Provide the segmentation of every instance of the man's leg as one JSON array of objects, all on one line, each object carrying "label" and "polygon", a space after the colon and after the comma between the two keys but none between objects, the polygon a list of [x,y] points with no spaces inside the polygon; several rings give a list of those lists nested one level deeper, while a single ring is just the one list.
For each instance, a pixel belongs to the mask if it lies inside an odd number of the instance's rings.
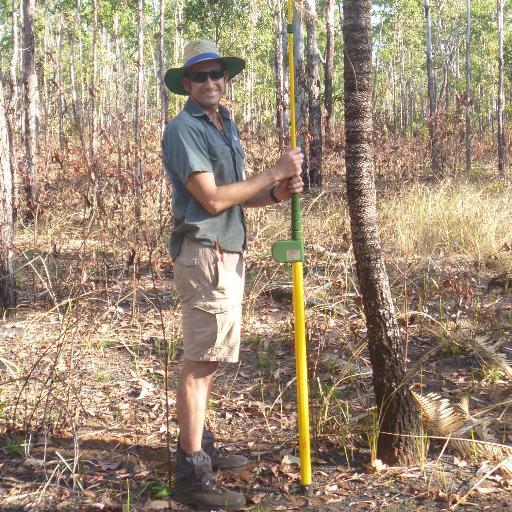
[{"label": "man's leg", "polygon": [[180,444],[183,451],[188,452],[196,452],[201,450],[201,442],[211,386],[214,374],[218,364],[216,361],[192,361],[184,358],[177,396],[177,409],[178,423],[180,430]]},{"label": "man's leg", "polygon": [[184,359],[177,395],[177,411],[180,436],[178,444],[176,464],[176,482],[173,494],[174,498],[181,502],[200,507],[220,507],[226,510],[236,510],[245,506],[246,502],[242,494],[230,490],[218,485],[212,477],[212,465],[210,457],[201,447],[202,436],[211,382],[217,366],[217,362],[203,362]]}]

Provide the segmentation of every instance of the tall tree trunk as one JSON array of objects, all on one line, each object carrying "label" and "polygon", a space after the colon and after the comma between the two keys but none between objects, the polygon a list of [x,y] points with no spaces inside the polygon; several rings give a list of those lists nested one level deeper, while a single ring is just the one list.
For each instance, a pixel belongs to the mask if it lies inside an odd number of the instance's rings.
[{"label": "tall tree trunk", "polygon": [[438,132],[437,107],[435,87],[435,82],[433,73],[432,54],[432,27],[429,0],[424,0],[424,6],[426,29],[426,53],[429,109],[429,128],[431,152],[432,170],[434,175],[439,174],[442,169],[442,161],[439,153]]},{"label": "tall tree trunk", "polygon": [[505,95],[504,90],[504,59],[503,55],[504,37],[504,0],[497,0],[497,14],[498,36],[498,91],[497,114],[497,126],[498,132],[497,136],[498,148],[498,168],[500,176],[504,176],[505,172],[505,143],[504,120]]},{"label": "tall tree trunk", "polygon": [[419,418],[415,403],[407,385],[403,345],[394,310],[389,284],[382,253],[377,222],[376,197],[373,166],[372,91],[371,0],[345,0],[343,33],[345,49],[344,58],[344,77],[347,189],[347,196],[356,265],[366,319],[370,357],[373,371],[373,382],[379,416],[380,433],[378,438],[377,455],[385,464],[407,464],[416,462],[418,452],[416,440],[408,435],[419,434]]},{"label": "tall tree trunk", "polygon": [[470,58],[471,54],[471,0],[466,0],[466,70],[465,68],[466,80],[465,127],[465,142],[466,164],[466,171],[470,173],[472,165],[472,143],[471,120],[470,113],[471,115],[471,104],[472,100],[471,91],[471,62]]},{"label": "tall tree trunk", "polygon": [[98,0],[92,0],[93,12],[93,25],[92,30],[93,34],[92,41],[92,72],[90,88],[90,141],[89,160],[91,164],[90,174],[93,187],[93,195],[94,207],[97,208],[100,206],[100,174],[96,151],[97,151],[98,114],[97,103],[97,93],[100,89],[97,84],[98,66],[97,62],[98,30]]},{"label": "tall tree trunk", "polygon": [[333,138],[334,111],[333,108],[333,80],[334,58],[334,0],[327,0],[326,11],[326,48],[324,74],[324,104],[326,111],[326,115],[325,138],[328,145],[332,144]]},{"label": "tall tree trunk", "polygon": [[159,86],[161,106],[160,124],[162,133],[168,118],[168,96],[166,87],[164,82],[166,57],[165,48],[165,0],[160,0],[159,27],[160,25],[159,40]]},{"label": "tall tree trunk", "polygon": [[308,101],[309,110],[308,121],[309,151],[309,183],[313,186],[322,186],[322,150],[323,146],[322,123],[322,118],[320,98],[320,80],[319,63],[320,59],[318,49],[316,31],[316,23],[317,19],[316,4],[315,0],[305,0],[305,6],[307,10],[306,20],[307,36],[307,67]]},{"label": "tall tree trunk", "polygon": [[144,0],[137,0],[137,31],[138,41],[137,64],[136,93],[134,127],[135,125],[135,158],[134,181],[135,212],[136,222],[139,223],[141,218],[141,191],[142,185],[141,134],[141,121],[143,94],[143,89],[144,69],[143,65],[144,33]]},{"label": "tall tree trunk", "polygon": [[25,130],[24,137],[25,159],[24,187],[27,205],[26,219],[33,219],[38,208],[40,189],[38,172],[39,154],[39,99],[35,60],[35,45],[34,22],[35,0],[23,0],[23,83]]},{"label": "tall tree trunk", "polygon": [[63,34],[62,19],[59,22],[58,32],[56,36],[56,44],[58,51],[56,66],[56,75],[57,97],[58,128],[59,138],[59,146],[62,152],[65,150],[64,121],[65,100],[63,87],[62,72],[62,61],[63,39]]},{"label": "tall tree trunk", "polygon": [[16,213],[19,206],[19,197],[18,193],[21,178],[18,172],[16,172],[18,159],[18,145],[20,141],[20,133],[22,130],[22,123],[17,124],[20,117],[18,68],[19,70],[19,36],[18,32],[19,24],[19,0],[12,0],[11,32],[13,44],[13,50],[9,72],[10,88],[11,88],[9,102],[4,104],[7,112],[7,124],[9,139],[12,174],[13,198],[13,206],[14,218],[16,218]]},{"label": "tall tree trunk", "polygon": [[10,79],[11,95],[10,102],[16,101],[18,93],[17,80],[18,56],[19,49],[18,26],[18,0],[12,0],[11,34],[12,38],[13,47],[13,51],[11,59],[10,71],[9,75]]},{"label": "tall tree trunk", "polygon": [[12,246],[13,230],[13,194],[11,160],[11,156],[8,131],[6,106],[3,89],[2,81],[0,79],[0,312],[3,314],[7,309],[15,306],[16,299],[14,281],[14,255]]},{"label": "tall tree trunk", "polygon": [[407,132],[408,117],[407,110],[407,102],[405,80],[404,44],[403,37],[403,33],[400,28],[399,47],[399,61],[400,67],[399,71],[400,89],[400,121],[401,133],[404,137]]},{"label": "tall tree trunk", "polygon": [[282,3],[278,1],[276,16],[276,34],[275,41],[274,64],[276,103],[276,125],[280,151],[284,151],[286,137],[285,133],[284,114],[285,109],[284,98],[284,91],[283,60],[282,36],[283,24],[283,14]]},{"label": "tall tree trunk", "polygon": [[297,8],[294,12],[293,20],[294,28],[294,64],[295,76],[296,122],[297,146],[302,148],[304,159],[302,169],[302,178],[307,189],[310,185],[309,176],[309,153],[307,147],[307,85],[305,77],[304,54],[304,43],[303,22],[304,12],[303,5],[297,5]]},{"label": "tall tree trunk", "polygon": [[285,146],[289,145],[289,140],[290,136],[289,131],[290,122],[289,101],[289,69],[288,40],[287,19],[285,10],[283,10],[282,17],[281,43],[282,45],[282,57],[283,89],[283,122],[285,137]]}]

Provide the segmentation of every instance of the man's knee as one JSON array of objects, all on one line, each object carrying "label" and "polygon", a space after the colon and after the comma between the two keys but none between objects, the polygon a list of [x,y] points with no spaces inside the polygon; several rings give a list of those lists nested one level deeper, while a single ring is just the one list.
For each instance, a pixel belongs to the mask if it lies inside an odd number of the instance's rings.
[{"label": "man's knee", "polygon": [[183,375],[190,376],[196,379],[206,378],[214,374],[218,366],[218,361],[194,361],[186,358],[183,360],[182,373]]}]

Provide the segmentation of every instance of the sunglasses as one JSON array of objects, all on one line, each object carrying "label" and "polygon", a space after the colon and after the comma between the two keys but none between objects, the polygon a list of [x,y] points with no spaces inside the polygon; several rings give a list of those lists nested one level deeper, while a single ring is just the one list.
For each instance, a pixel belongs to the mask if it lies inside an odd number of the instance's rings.
[{"label": "sunglasses", "polygon": [[191,82],[198,83],[204,83],[209,78],[214,81],[219,80],[224,77],[224,69],[215,69],[217,70],[205,71],[188,72],[185,76],[191,80]]}]

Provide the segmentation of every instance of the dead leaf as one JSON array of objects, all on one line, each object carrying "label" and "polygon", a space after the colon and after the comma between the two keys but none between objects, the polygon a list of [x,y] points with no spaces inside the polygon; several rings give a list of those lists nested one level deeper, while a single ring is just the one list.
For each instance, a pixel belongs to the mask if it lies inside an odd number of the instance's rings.
[{"label": "dead leaf", "polygon": [[483,495],[494,493],[500,491],[500,489],[493,487],[485,487],[477,486],[475,489],[477,492]]},{"label": "dead leaf", "polygon": [[250,497],[249,498],[249,499],[252,503],[257,504],[261,503],[262,499],[265,497],[265,493],[258,493]]},{"label": "dead leaf", "polygon": [[376,473],[380,472],[389,467],[385,464],[379,459],[375,459],[367,464],[363,464],[369,474]]},{"label": "dead leaf", "polygon": [[341,502],[346,500],[348,498],[344,497],[340,497],[336,498],[330,498],[324,502],[327,504],[332,504]]},{"label": "dead leaf", "polygon": [[300,458],[292,455],[290,454],[286,454],[283,458],[281,462],[282,464],[286,464],[290,465],[295,464],[300,465]]},{"label": "dead leaf", "polygon": [[170,502],[162,500],[153,500],[155,501],[151,501],[144,506],[144,510],[165,510],[169,508],[170,508]]},{"label": "dead leaf", "polygon": [[118,469],[121,464],[121,462],[120,461],[116,461],[98,460],[98,465],[105,471],[110,470],[114,470]]},{"label": "dead leaf", "polygon": [[454,457],[454,464],[462,468],[467,466],[468,465],[466,461],[458,458],[459,457]]}]

